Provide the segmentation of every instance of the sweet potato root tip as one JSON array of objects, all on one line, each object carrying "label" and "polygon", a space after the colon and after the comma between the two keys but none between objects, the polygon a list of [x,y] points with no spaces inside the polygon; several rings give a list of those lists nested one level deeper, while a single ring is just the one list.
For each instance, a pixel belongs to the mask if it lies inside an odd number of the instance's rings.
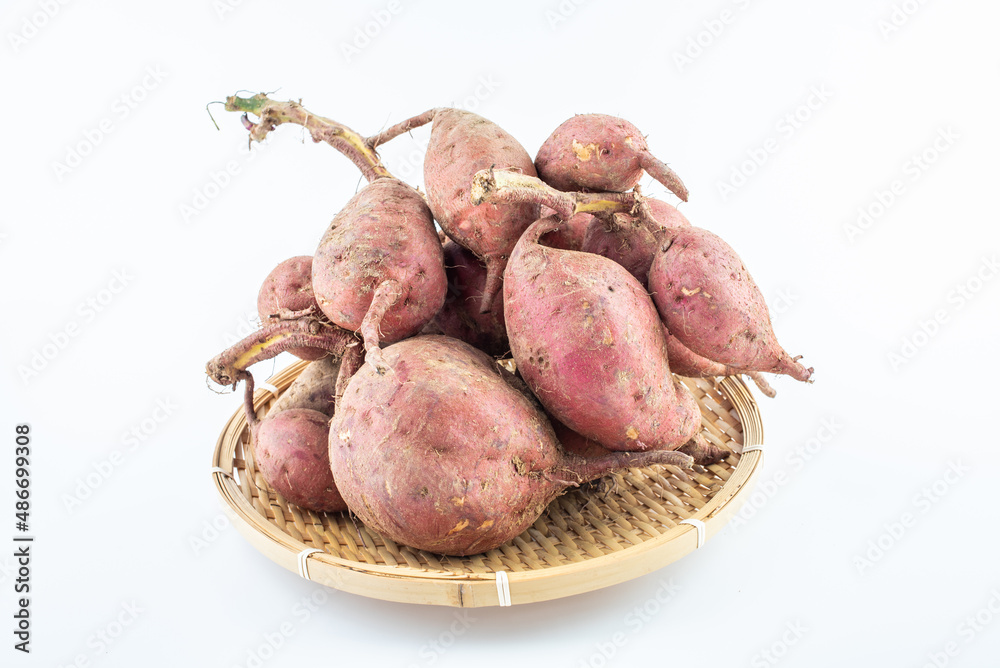
[{"label": "sweet potato root tip", "polygon": [[746,375],[748,375],[758,388],[764,395],[770,398],[776,397],[776,392],[763,376],[760,372],[752,372]]},{"label": "sweet potato root tip", "polygon": [[703,466],[707,466],[718,463],[724,460],[729,456],[730,452],[724,448],[715,445],[709,442],[703,435],[699,433],[694,436],[689,442],[678,448],[679,452],[684,453],[691,456],[694,463]]}]

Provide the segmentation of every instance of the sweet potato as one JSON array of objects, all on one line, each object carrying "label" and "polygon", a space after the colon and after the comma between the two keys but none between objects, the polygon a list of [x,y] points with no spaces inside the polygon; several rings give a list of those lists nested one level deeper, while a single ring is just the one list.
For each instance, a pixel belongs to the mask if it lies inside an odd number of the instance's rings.
[{"label": "sweet potato", "polygon": [[522,533],[565,488],[599,477],[615,469],[655,464],[690,465],[690,457],[677,452],[613,453],[593,460],[565,454],[558,446],[551,427],[535,403],[505,382],[492,359],[465,343],[443,336],[418,336],[386,347],[382,353],[393,372],[379,375],[367,364],[353,377],[331,423],[330,456],[334,477],[351,510],[369,527],[398,542],[419,549],[451,555],[468,555],[492,549]]},{"label": "sweet potato", "polygon": [[557,189],[567,191],[589,190],[594,191],[626,191],[634,187],[639,181],[644,171],[657,180],[683,201],[688,201],[688,192],[678,176],[666,165],[651,154],[645,139],[639,129],[624,119],[602,114],[582,114],[569,119],[554,130],[541,146],[536,156],[535,167],[540,178]]},{"label": "sweet potato", "polygon": [[509,349],[503,313],[503,299],[493,300],[488,313],[481,313],[480,306],[487,279],[487,269],[472,252],[450,240],[443,247],[446,274],[448,279],[448,294],[442,307],[435,317],[436,332],[461,340],[495,357],[503,356]]},{"label": "sweet potato", "polygon": [[[268,324],[281,320],[293,319],[302,315],[318,313],[319,309],[313,293],[311,269],[313,256],[296,256],[280,263],[269,273],[258,292],[257,309],[262,324]],[[303,347],[287,351],[301,359],[309,361],[317,360],[327,355],[327,351],[320,349]]]},{"label": "sweet potato", "polygon": [[[583,436],[550,417],[550,421],[558,439],[565,452],[587,458],[593,458],[606,456],[614,451],[606,448],[599,443]],[[700,432],[675,451],[691,456],[694,464],[705,466],[717,463],[729,456],[729,451],[708,441]]]},{"label": "sweet potato", "polygon": [[257,468],[266,482],[286,500],[303,508],[320,512],[332,512],[346,510],[347,506],[339,492],[329,465],[329,418],[324,414],[311,409],[293,408],[265,418],[254,432],[254,451]]},{"label": "sweet potato", "polygon": [[668,229],[682,227],[690,227],[692,223],[677,208],[670,204],[661,200],[652,197],[648,197],[643,200],[652,218],[660,227]]},{"label": "sweet potato", "polygon": [[424,167],[424,181],[430,207],[438,224],[451,239],[472,251],[486,264],[487,280],[480,309],[484,313],[488,312],[501,287],[502,275],[509,254],[520,235],[540,214],[535,203],[503,202],[476,207],[469,201],[473,177],[478,171],[489,168],[512,169],[531,176],[537,176],[530,156],[516,139],[493,122],[474,113],[460,109],[442,108],[429,110],[368,139],[368,145],[373,148],[404,132],[433,121]]},{"label": "sweet potato", "polygon": [[272,405],[266,416],[259,421],[253,409],[253,378],[248,374],[244,404],[251,433],[251,448],[257,469],[268,485],[288,501],[306,509],[322,512],[342,511],[347,508],[335,484],[329,462],[328,442],[329,420],[335,411],[334,394],[340,365],[331,357],[325,357],[308,365]]},{"label": "sweet potato", "polygon": [[679,229],[665,241],[651,263],[648,286],[661,317],[669,332],[695,354],[746,372],[756,371],[786,374],[801,381],[809,381],[812,372],[786,353],[778,343],[773,332],[766,303],[755,282],[734,250],[718,236],[701,228],[689,227]]},{"label": "sweet potato", "polygon": [[360,331],[365,343],[366,360],[382,369],[380,344],[394,342],[417,333],[433,318],[443,304],[447,289],[442,248],[429,210],[421,195],[413,188],[395,179],[383,178],[373,181],[356,194],[334,218],[319,244],[312,264],[313,288],[319,308],[333,324],[351,331]]},{"label": "sweet potato", "polygon": [[689,441],[700,429],[700,414],[694,398],[671,374],[663,329],[654,306],[642,285],[619,264],[594,254],[548,248],[537,243],[546,232],[559,226],[554,217],[537,221],[526,231],[512,253],[504,279],[505,316],[512,354],[522,377],[547,410],[566,426],[612,450],[674,449]]},{"label": "sweet potato", "polygon": [[[555,248],[578,251],[583,249],[587,231],[596,218],[591,214],[582,212],[573,215],[562,223],[558,229],[546,235],[544,241],[545,245]],[[556,213],[547,207],[542,206],[541,218],[552,216]]]},{"label": "sweet potato", "polygon": [[776,392],[768,383],[760,372],[753,371],[749,372],[716,362],[695,354],[664,328],[667,339],[667,348],[671,369],[677,375],[693,378],[704,378],[724,376],[745,375],[751,378],[758,388],[764,395],[772,398],[776,396]]},{"label": "sweet potato", "polygon": [[644,286],[652,259],[659,245],[659,241],[653,231],[633,216],[619,213],[609,217],[596,217],[588,227],[580,250],[602,256],[614,261],[623,267]]},{"label": "sweet potato", "polygon": [[652,259],[659,247],[662,231],[690,226],[690,221],[674,207],[669,204],[653,198],[642,198],[643,211],[634,215],[618,213],[596,217],[587,228],[580,250],[598,254],[618,262],[645,286]]},{"label": "sweet potato", "polygon": [[268,417],[292,408],[314,410],[331,417],[335,410],[335,389],[341,363],[331,355],[318,360],[312,362],[305,367],[291,384],[275,401],[268,412]]}]

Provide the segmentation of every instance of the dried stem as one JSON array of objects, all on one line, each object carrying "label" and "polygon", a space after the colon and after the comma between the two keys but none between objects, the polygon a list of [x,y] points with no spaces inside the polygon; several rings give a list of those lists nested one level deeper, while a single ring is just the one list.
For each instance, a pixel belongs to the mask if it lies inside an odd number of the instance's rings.
[{"label": "dried stem", "polygon": [[287,123],[299,125],[307,129],[315,142],[326,142],[350,159],[360,170],[369,183],[378,178],[394,178],[382,164],[380,158],[364,137],[343,124],[311,113],[302,107],[301,103],[290,101],[283,102],[272,100],[265,94],[261,93],[248,98],[242,98],[235,95],[226,98],[225,110],[254,114],[260,119],[255,123],[245,118],[244,122],[253,140],[262,141],[267,134],[280,124]]},{"label": "dried stem", "polygon": [[594,214],[633,213],[643,201],[642,194],[634,191],[622,193],[585,193],[563,192],[551,187],[539,179],[514,170],[497,170],[492,168],[477,172],[473,177],[471,191],[471,202],[477,206],[483,203],[537,203],[551,208],[561,220],[566,220],[577,213],[584,212]]},{"label": "dried stem", "polygon": [[400,135],[408,132],[413,129],[423,126],[432,121],[434,117],[440,110],[439,108],[434,108],[415,116],[400,123],[396,124],[377,134],[370,137],[366,140],[366,145],[373,150],[378,146],[391,140]]},{"label": "dried stem", "polygon": [[373,294],[372,301],[360,327],[360,332],[363,338],[366,353],[365,358],[375,369],[379,374],[383,374],[387,368],[379,345],[381,337],[380,326],[382,320],[389,308],[399,300],[403,293],[401,284],[397,280],[387,279],[378,285]]},{"label": "dried stem", "polygon": [[246,417],[248,425],[252,434],[255,434],[260,421],[257,417],[254,405],[254,399],[255,383],[252,375],[249,371],[243,370],[242,377],[245,381],[244,402]]},{"label": "dried stem", "polygon": [[341,357],[346,347],[356,340],[351,332],[338,327],[325,325],[317,320],[303,318],[298,320],[284,321],[266,326],[214,357],[206,366],[206,373],[218,385],[234,385],[248,375],[246,369],[255,363],[272,358],[290,349],[304,347],[318,348],[327,351],[336,357]]},{"label": "dried stem", "polygon": [[587,458],[571,456],[570,461],[566,468],[577,476],[581,483],[596,479],[614,471],[629,468],[643,468],[655,464],[679,466],[683,468],[690,468],[693,464],[693,458],[687,454],[677,451],[655,450],[649,450],[640,452],[612,452],[606,455]]}]

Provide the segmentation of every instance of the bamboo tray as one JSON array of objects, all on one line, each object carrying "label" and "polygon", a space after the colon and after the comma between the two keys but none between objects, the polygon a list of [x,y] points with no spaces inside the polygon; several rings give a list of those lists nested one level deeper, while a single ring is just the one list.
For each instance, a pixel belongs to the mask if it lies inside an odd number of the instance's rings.
[{"label": "bamboo tray", "polygon": [[[703,435],[732,452],[726,461],[686,472],[658,465],[643,469],[632,469],[570,491],[556,499],[532,526],[515,539],[487,553],[466,557],[448,557],[402,546],[374,532],[346,513],[314,513],[288,503],[268,487],[255,468],[243,403],[226,424],[213,454],[213,480],[233,524],[258,551],[282,566],[325,586],[382,600],[459,607],[510,605],[549,600],[599,589],[652,572],[694,551],[726,524],[751,492],[762,458],[762,426],[757,405],[745,384],[737,376],[720,379],[682,379],[695,395],[702,410]],[[253,401],[261,418],[307,364],[298,361],[259,386]]]}]

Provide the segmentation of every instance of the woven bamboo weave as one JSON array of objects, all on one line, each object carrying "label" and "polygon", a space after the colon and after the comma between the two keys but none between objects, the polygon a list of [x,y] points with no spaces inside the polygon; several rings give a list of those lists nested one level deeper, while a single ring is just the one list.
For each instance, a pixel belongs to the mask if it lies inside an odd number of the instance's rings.
[{"label": "woven bamboo weave", "polygon": [[[233,523],[254,547],[282,566],[331,587],[384,600],[465,607],[494,606],[504,601],[497,586],[497,572],[506,571],[511,604],[547,600],[608,586],[651,572],[698,548],[699,521],[708,538],[722,528],[750,492],[763,453],[759,448],[742,455],[743,447],[762,444],[762,426],[755,401],[740,378],[682,380],[697,398],[702,411],[702,433],[713,443],[729,449],[732,454],[720,464],[683,471],[669,465],[627,470],[572,490],[557,498],[530,528],[506,544],[482,554],[465,557],[444,556],[402,546],[370,530],[348,513],[315,513],[290,504],[268,487],[256,469],[249,431],[242,406],[231,417],[219,439],[213,456],[213,479]],[[267,381],[282,393],[307,364],[299,361]],[[268,390],[257,389],[254,403],[259,417],[264,417],[277,397]],[[320,550],[306,556],[302,550]]]}]

